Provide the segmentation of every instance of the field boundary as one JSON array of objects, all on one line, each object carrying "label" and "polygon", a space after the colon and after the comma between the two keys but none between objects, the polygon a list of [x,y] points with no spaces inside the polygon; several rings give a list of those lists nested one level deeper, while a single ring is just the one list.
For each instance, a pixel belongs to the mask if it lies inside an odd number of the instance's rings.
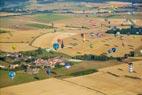
[{"label": "field boundary", "polygon": [[73,84],[87,89],[98,92],[104,95],[108,95],[98,90],[94,89],[91,88],[86,86],[75,83],[67,80],[61,79],[60,80]]},{"label": "field boundary", "polygon": [[47,34],[51,32],[47,32],[45,33],[44,33],[40,35],[39,35],[32,40],[29,44],[29,46],[36,48],[40,48],[32,45],[35,41],[36,40],[42,36]]}]

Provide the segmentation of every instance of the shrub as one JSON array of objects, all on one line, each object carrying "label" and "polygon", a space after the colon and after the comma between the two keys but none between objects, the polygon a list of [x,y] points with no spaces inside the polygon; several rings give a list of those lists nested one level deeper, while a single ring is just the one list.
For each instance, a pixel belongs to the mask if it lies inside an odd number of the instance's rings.
[{"label": "shrub", "polygon": [[53,51],[48,52],[47,53],[45,49],[39,48],[36,50],[31,51],[21,52],[24,56],[31,56],[35,58],[41,58],[46,59],[56,57],[60,57],[60,56],[68,58],[69,58],[71,57],[65,54]]},{"label": "shrub", "polygon": [[87,69],[89,70],[80,71],[69,74],[72,76],[80,76],[90,74],[98,71],[95,69]]},{"label": "shrub", "polygon": [[96,55],[88,54],[90,55],[84,54],[86,55],[79,55],[74,57],[74,58],[82,60],[91,60],[104,61],[109,60],[109,58],[107,56],[103,55],[98,56]]},{"label": "shrub", "polygon": [[[115,33],[120,32],[122,34],[127,34],[138,35],[142,35],[142,27],[137,28],[133,26],[129,27],[131,28],[124,29],[120,29],[122,30],[118,29],[114,30],[112,29],[107,31],[106,33],[113,34],[117,34]],[[137,34],[138,31],[139,34]]]}]

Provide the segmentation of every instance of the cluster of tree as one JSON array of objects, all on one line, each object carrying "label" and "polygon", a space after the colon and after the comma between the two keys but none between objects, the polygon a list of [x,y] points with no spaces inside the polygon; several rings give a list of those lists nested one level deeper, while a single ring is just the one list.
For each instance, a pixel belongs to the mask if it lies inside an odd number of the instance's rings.
[{"label": "cluster of tree", "polygon": [[142,35],[142,27],[138,27],[138,28],[131,26],[130,28],[124,29],[120,29],[122,30],[118,29],[114,30],[112,29],[107,31],[106,33],[113,34],[117,34],[115,33],[120,32],[120,34],[127,34],[138,35]]},{"label": "cluster of tree", "polygon": [[83,55],[79,55],[72,58],[83,60],[91,60],[104,61],[109,60],[109,57],[108,57],[104,55],[97,56],[97,55],[90,54],[87,54]]},{"label": "cluster of tree", "polygon": [[96,69],[89,69],[87,70],[75,72],[70,74],[70,76],[80,76],[89,74],[99,71]]},{"label": "cluster of tree", "polygon": [[6,33],[11,31],[8,31],[0,29],[0,34],[2,33]]},{"label": "cluster of tree", "polygon": [[56,57],[61,57],[70,58],[70,56],[65,54],[53,51],[51,51],[47,52],[46,49],[38,48],[37,50],[29,51],[21,52],[23,55],[28,56],[32,56],[36,58],[40,58],[45,59]]}]

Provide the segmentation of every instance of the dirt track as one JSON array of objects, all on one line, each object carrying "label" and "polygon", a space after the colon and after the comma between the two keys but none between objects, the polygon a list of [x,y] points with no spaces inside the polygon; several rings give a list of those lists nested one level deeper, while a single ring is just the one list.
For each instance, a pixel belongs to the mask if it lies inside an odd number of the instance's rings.
[{"label": "dirt track", "polygon": [[123,64],[115,66],[102,69],[100,69],[98,73],[91,74],[89,75],[72,78],[63,79],[63,80],[53,78],[40,81],[33,82],[10,87],[2,88],[0,93],[2,94],[0,95],[135,95],[142,94],[142,89],[141,91],[142,83],[142,61],[136,61],[138,62],[134,62],[134,67],[135,73],[128,73],[127,67],[128,65],[127,64]]}]

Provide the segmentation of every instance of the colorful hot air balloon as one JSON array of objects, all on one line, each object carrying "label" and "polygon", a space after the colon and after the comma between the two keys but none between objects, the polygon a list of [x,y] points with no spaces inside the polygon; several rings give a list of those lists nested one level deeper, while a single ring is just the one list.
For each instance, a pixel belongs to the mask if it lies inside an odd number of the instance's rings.
[{"label": "colorful hot air balloon", "polygon": [[57,42],[56,42],[54,44],[53,42],[53,47],[56,51],[59,47],[59,43]]},{"label": "colorful hot air balloon", "polygon": [[112,48],[112,52],[116,52],[116,48]]},{"label": "colorful hot air balloon", "polygon": [[59,38],[58,40],[57,38],[57,42],[61,44],[62,43],[62,39]]},{"label": "colorful hot air balloon", "polygon": [[16,74],[14,71],[10,71],[8,74],[8,76],[11,77],[9,78],[13,80]]},{"label": "colorful hot air balloon", "polygon": [[48,76],[51,76],[51,69],[52,68],[48,67],[46,73],[47,71]]}]

